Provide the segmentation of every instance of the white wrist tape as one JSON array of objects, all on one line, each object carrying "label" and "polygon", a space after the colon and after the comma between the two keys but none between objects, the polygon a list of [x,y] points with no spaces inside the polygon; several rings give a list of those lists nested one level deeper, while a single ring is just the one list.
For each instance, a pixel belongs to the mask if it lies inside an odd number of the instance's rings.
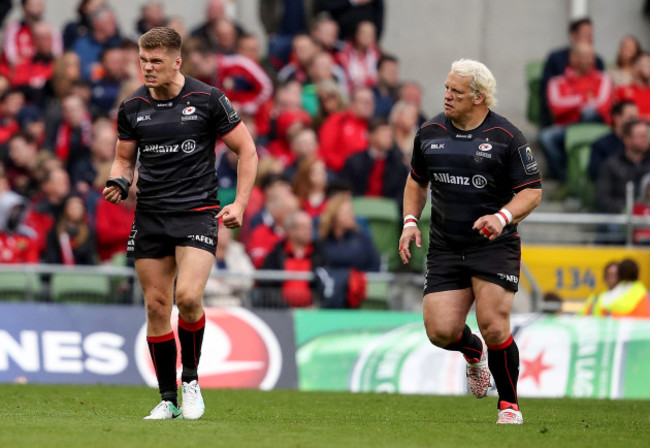
[{"label": "white wrist tape", "polygon": [[404,217],[404,223],[403,228],[412,227],[417,227],[418,219],[413,215],[409,214]]},{"label": "white wrist tape", "polygon": [[513,218],[513,216],[511,212],[507,209],[503,208],[498,212],[493,215],[498,218],[502,225],[504,227],[512,222]]}]

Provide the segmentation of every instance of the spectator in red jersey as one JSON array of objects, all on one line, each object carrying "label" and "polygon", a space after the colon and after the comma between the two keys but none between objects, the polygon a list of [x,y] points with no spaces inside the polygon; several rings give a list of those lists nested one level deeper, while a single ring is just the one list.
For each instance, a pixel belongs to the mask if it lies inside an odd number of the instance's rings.
[{"label": "spectator in red jersey", "polygon": [[595,64],[595,54],[591,45],[587,43],[577,43],[572,49],[570,56],[570,63],[563,75],[554,77],[549,81],[547,90],[548,104],[553,116],[554,125],[541,130],[539,134],[539,140],[549,165],[549,174],[556,179],[564,181],[566,177],[566,154],[564,146],[565,130],[566,126],[578,122],[607,122],[610,118],[610,111],[613,99],[613,88],[611,80],[607,74],[596,69]]},{"label": "spectator in red jersey", "polygon": [[277,188],[267,189],[266,193],[263,223],[253,228],[250,236],[246,241],[246,249],[254,265],[257,269],[261,268],[265,259],[276,243],[280,241],[286,234],[284,225],[284,221],[287,216],[299,208],[298,200],[291,190],[283,188],[281,184]]},{"label": "spectator in red jersey", "polygon": [[25,102],[25,98],[23,93],[16,89],[8,89],[0,97],[0,144],[7,142],[12,135],[19,131],[19,124],[17,120],[17,117]]},{"label": "spectator in red jersey", "polygon": [[45,251],[47,235],[60,215],[64,199],[70,194],[70,189],[69,176],[63,168],[55,167],[47,170],[41,183],[40,192],[31,200],[24,223],[36,233],[34,238],[39,255]]},{"label": "spectator in red jersey", "polygon": [[[5,63],[13,67],[17,65],[31,60],[36,52],[34,37],[34,25],[42,20],[45,6],[44,0],[21,0],[21,4],[23,16],[20,20],[9,23],[6,27],[3,38],[2,55]],[[60,34],[53,31],[51,43],[51,49],[50,53],[56,57],[62,53],[62,43]]]},{"label": "spectator in red jersey", "polygon": [[[313,239],[313,226],[311,217],[306,211],[296,210],[285,217],[284,224],[286,231],[286,237],[275,245],[264,261],[262,268],[268,270],[276,270],[294,272],[312,272],[320,267],[325,266],[326,262],[320,246]],[[320,295],[316,289],[316,280],[289,280],[280,281],[259,281],[261,300],[256,306],[289,307],[308,307],[319,301]]]},{"label": "spectator in red jersey", "polygon": [[0,73],[8,78],[13,87],[21,87],[34,102],[42,102],[41,96],[44,95],[43,89],[47,81],[51,79],[54,71],[54,62],[55,58],[52,52],[53,28],[48,24],[44,22],[38,22],[33,25],[33,34],[34,52],[32,58],[24,58],[12,65],[8,64],[3,60],[0,64]]},{"label": "spectator in red jersey", "polygon": [[636,37],[628,35],[621,40],[617,54],[615,65],[609,68],[607,71],[611,78],[615,87],[631,84],[633,80],[634,62],[638,56],[642,53],[642,49],[640,43]]},{"label": "spectator in red jersey", "polygon": [[395,146],[391,127],[385,119],[375,118],[370,121],[369,128],[369,147],[364,151],[354,154],[347,159],[341,174],[341,178],[351,184],[353,196],[383,197],[395,199],[401,205],[404,186],[404,180],[408,174],[409,170],[403,161],[404,159],[400,149]]},{"label": "spectator in red jersey", "polygon": [[617,100],[629,100],[635,102],[638,108],[640,118],[646,120],[650,120],[650,53],[643,52],[637,56],[634,62],[632,75],[634,80],[628,85],[617,87],[615,96]]},{"label": "spectator in red jersey", "polygon": [[73,166],[81,159],[88,157],[92,131],[91,116],[84,102],[80,96],[73,94],[69,94],[63,98],[61,103],[62,119],[57,125],[50,124],[50,129],[48,139],[48,147],[53,148],[55,154],[65,165],[69,169]]},{"label": "spectator in red jersey", "polygon": [[345,160],[350,156],[367,148],[368,142],[367,130],[368,120],[372,117],[374,110],[374,97],[371,89],[363,88],[353,92],[350,105],[347,110],[330,115],[324,122],[319,131],[320,151],[319,156],[323,159],[330,170],[339,173],[343,167]]},{"label": "spectator in red jersey", "polygon": [[88,225],[86,211],[83,200],[77,196],[68,196],[64,201],[60,217],[47,235],[46,248],[41,258],[43,263],[71,265],[91,265],[96,264],[98,259],[94,229]]},{"label": "spectator in red jersey", "polygon": [[271,156],[281,161],[284,168],[292,165],[295,161],[296,154],[291,151],[290,142],[293,136],[301,130],[307,128],[311,125],[311,120],[307,112],[301,110],[299,111],[285,111],[279,114],[276,121],[276,131],[277,137],[268,144],[268,151]]},{"label": "spectator in red jersey", "polygon": [[314,120],[314,125],[315,129],[319,129],[326,119],[331,115],[337,112],[340,112],[346,109],[346,100],[342,93],[339,85],[333,80],[320,81],[316,86],[316,93],[318,101],[318,108]]},{"label": "spectator in red jersey", "polygon": [[312,62],[315,56],[322,51],[310,36],[306,34],[298,34],[293,38],[292,45],[292,51],[289,63],[284,66],[278,73],[277,78],[280,83],[285,83],[291,80],[295,80],[304,85],[308,80],[308,76],[307,69]]},{"label": "spectator in red jersey", "polygon": [[326,194],[328,185],[326,168],[324,163],[315,156],[309,156],[302,159],[297,168],[293,183],[293,190],[300,202],[301,209],[305,211],[314,219],[320,216],[324,209],[327,203],[327,198]]},{"label": "spectator in red jersey", "polygon": [[258,63],[245,56],[239,55],[228,55],[216,54],[209,49],[210,48],[196,39],[187,43],[188,62],[191,66],[191,72],[194,77],[210,85],[215,86],[222,90],[230,100],[235,108],[242,113],[255,116],[260,109],[273,95],[273,86],[271,80]]},{"label": "spectator in red jersey", "polygon": [[36,141],[33,135],[25,131],[20,131],[11,137],[8,143],[9,149],[9,158],[6,165],[6,178],[12,190],[26,197],[31,197],[37,193],[39,181],[37,177],[39,161],[37,155],[39,151]]},{"label": "spectator in red jersey", "polygon": [[136,202],[136,183],[134,178],[133,186],[130,189],[127,198],[116,205],[104,200],[97,201],[95,212],[95,220],[94,231],[96,236],[98,256],[101,263],[110,262],[115,255],[120,254],[126,254],[127,243],[131,230],[134,219],[134,215]]},{"label": "spectator in red jersey", "polygon": [[347,76],[351,90],[352,89],[363,87],[374,87],[377,83],[377,67],[381,56],[381,52],[377,44],[376,29],[374,23],[367,21],[363,21],[358,24],[353,39],[347,42],[342,50],[337,57]]},{"label": "spectator in red jersey", "polygon": [[30,237],[33,232],[23,226],[22,223],[27,203],[25,198],[10,190],[9,185],[5,177],[3,165],[0,163],[0,264],[11,263],[38,263],[38,252],[35,243]]}]

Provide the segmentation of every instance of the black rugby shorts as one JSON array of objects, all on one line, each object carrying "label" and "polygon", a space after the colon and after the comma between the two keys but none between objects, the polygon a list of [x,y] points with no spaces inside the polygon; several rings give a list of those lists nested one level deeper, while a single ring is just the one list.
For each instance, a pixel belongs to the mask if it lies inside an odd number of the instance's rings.
[{"label": "black rugby shorts", "polygon": [[127,244],[127,256],[137,259],[142,258],[161,258],[175,254],[175,248],[178,246],[195,247],[215,254],[217,245],[218,223],[215,217],[218,212],[218,208],[201,211],[178,213],[167,213],[135,212],[135,217],[130,235]]},{"label": "black rugby shorts", "polygon": [[457,290],[471,287],[471,278],[475,277],[501,286],[508,290],[517,292],[520,273],[521,247],[519,238],[510,238],[506,241],[490,243],[480,247],[456,251],[430,248],[427,255],[427,269],[425,274],[424,295],[431,293],[452,290]]}]

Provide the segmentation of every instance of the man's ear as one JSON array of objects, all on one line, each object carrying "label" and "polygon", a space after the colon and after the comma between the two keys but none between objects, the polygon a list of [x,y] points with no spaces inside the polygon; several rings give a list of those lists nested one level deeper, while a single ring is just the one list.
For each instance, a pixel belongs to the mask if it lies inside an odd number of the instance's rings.
[{"label": "man's ear", "polygon": [[175,59],[175,69],[180,70],[180,68],[182,64],[182,59],[180,56]]},{"label": "man's ear", "polygon": [[485,100],[485,94],[481,92],[476,92],[473,103],[476,105],[478,105],[484,102]]}]

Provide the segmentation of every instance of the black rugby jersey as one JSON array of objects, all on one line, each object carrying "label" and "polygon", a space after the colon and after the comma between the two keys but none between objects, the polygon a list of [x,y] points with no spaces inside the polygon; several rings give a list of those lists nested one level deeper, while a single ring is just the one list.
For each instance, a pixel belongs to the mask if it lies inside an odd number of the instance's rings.
[{"label": "black rugby jersey", "polygon": [[[518,191],[527,188],[541,188],[541,179],[537,162],[529,145],[521,132],[505,118],[490,110],[483,123],[475,129],[467,131],[457,129],[443,112],[422,125],[416,135],[411,164],[411,177],[421,185],[430,182],[431,196],[431,213],[430,244],[436,248],[463,249],[487,244],[488,240],[472,229],[473,223],[481,216],[495,213],[508,203]],[[516,225],[509,225],[495,241],[510,238],[517,234]]]},{"label": "black rugby jersey", "polygon": [[232,131],[239,123],[240,119],[227,97],[218,89],[185,75],[185,83],[179,95],[172,99],[161,101],[153,99],[147,87],[143,85],[121,103],[118,114],[118,135],[120,140],[136,142],[139,162],[137,189],[137,211],[170,212],[186,211],[218,206],[217,191],[218,180],[215,169],[215,148],[216,140]]}]

